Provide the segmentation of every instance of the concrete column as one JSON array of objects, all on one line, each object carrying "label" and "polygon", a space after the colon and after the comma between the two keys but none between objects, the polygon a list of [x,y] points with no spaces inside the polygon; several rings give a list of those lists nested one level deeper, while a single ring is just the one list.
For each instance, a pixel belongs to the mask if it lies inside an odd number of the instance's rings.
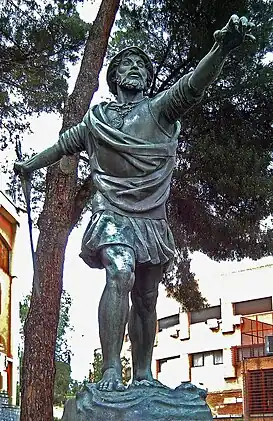
[{"label": "concrete column", "polygon": [[179,363],[181,375],[181,382],[185,382],[190,381],[190,370],[189,359],[188,354],[181,354],[180,356]]},{"label": "concrete column", "polygon": [[233,306],[231,302],[229,301],[223,301],[221,304],[222,321],[222,325],[221,327],[222,333],[226,333],[233,332],[234,330],[234,321]]},{"label": "concrete column", "polygon": [[189,317],[189,313],[184,312],[180,312],[179,314],[180,326],[180,332],[179,336],[180,340],[185,340],[190,338],[190,330]]},{"label": "concrete column", "polygon": [[2,371],[1,373],[2,379],[2,390],[7,392],[8,385],[7,382],[7,373],[6,371]]}]

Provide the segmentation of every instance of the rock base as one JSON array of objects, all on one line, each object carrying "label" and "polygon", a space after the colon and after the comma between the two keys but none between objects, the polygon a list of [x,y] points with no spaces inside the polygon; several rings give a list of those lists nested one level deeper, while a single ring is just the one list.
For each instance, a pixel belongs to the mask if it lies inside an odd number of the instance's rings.
[{"label": "rock base", "polygon": [[66,403],[63,416],[61,421],[168,421],[212,421],[212,415],[208,406],[205,401],[206,395],[205,391],[196,387],[189,383],[183,383],[175,389],[141,385],[141,381],[138,386],[130,387],[123,392],[102,392],[97,389],[95,384],[87,384],[83,390],[79,393],[75,399],[71,399]]}]

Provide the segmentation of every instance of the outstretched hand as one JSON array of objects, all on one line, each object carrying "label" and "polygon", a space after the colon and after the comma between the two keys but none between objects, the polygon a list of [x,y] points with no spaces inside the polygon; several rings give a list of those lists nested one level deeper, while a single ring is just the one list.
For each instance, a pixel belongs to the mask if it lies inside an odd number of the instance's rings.
[{"label": "outstretched hand", "polygon": [[247,40],[255,41],[255,37],[250,33],[252,29],[255,25],[247,20],[244,16],[240,18],[236,15],[232,15],[225,27],[220,30],[215,31],[214,36],[215,41],[222,47],[224,53],[228,53],[235,48],[239,46]]},{"label": "outstretched hand", "polygon": [[20,161],[16,161],[14,164],[13,171],[14,169],[15,174],[20,176],[27,180],[31,178],[31,173],[27,171],[26,167],[25,166],[24,162]]}]

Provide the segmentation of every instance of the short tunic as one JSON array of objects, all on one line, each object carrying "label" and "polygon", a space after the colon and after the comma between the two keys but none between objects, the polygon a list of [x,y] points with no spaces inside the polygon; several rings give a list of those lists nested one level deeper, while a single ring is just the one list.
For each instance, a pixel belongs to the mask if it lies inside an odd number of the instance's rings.
[{"label": "short tunic", "polygon": [[85,232],[82,243],[82,249],[80,256],[90,267],[103,268],[100,256],[100,251],[103,247],[111,245],[122,245],[130,247],[134,251],[137,264],[143,264],[166,265],[166,268],[170,266],[173,260],[175,245],[172,233],[165,219],[153,219],[125,216],[109,210],[95,212],[92,217]]}]

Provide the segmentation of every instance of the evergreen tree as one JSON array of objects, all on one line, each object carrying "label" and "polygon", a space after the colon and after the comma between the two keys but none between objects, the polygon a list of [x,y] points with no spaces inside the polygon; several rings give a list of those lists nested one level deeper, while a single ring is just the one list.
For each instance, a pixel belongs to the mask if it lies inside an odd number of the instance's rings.
[{"label": "evergreen tree", "polygon": [[167,296],[173,298],[180,303],[182,311],[197,311],[201,309],[209,306],[207,299],[203,297],[199,289],[199,285],[195,275],[191,272],[190,268],[190,264],[191,260],[189,257],[188,250],[185,248],[182,249],[178,250],[177,249],[175,262],[176,262],[174,269],[165,275],[164,282],[167,292]]},{"label": "evergreen tree", "polygon": [[103,374],[102,370],[103,366],[103,360],[101,352],[97,351],[99,350],[94,350],[94,356],[92,365],[93,369],[89,371],[89,381],[93,383],[95,383],[99,382],[102,378]]},{"label": "evergreen tree", "polygon": [[69,364],[61,361],[55,361],[56,372],[55,376],[54,389],[54,397],[53,401],[54,405],[60,406],[64,404],[67,398],[67,396],[69,392],[69,388],[72,380],[71,377],[71,368]]},{"label": "evergreen tree", "polygon": [[56,345],[55,348],[55,359],[56,361],[65,363],[70,365],[71,351],[67,338],[67,334],[73,330],[73,326],[71,326],[70,321],[70,308],[72,303],[71,296],[65,291],[62,292],[60,307],[60,312],[58,325]]},{"label": "evergreen tree", "polygon": [[68,62],[75,63],[79,57],[79,53],[84,43],[88,25],[80,19],[76,6],[79,0],[65,0],[60,2],[56,0],[51,0],[44,2],[33,0],[2,0],[0,7],[0,54],[1,58],[0,69],[0,150],[4,148],[12,141],[30,127],[28,117],[34,113],[47,112],[62,112],[67,93]]},{"label": "evergreen tree", "polygon": [[[89,375],[89,381],[93,383],[97,383],[98,382],[102,379],[103,373],[103,360],[102,353],[97,348],[94,352],[94,356],[92,366],[93,368],[90,370]],[[130,368],[130,362],[127,358],[123,356],[121,359],[122,371],[122,378],[125,384],[129,381],[127,369]]]}]

